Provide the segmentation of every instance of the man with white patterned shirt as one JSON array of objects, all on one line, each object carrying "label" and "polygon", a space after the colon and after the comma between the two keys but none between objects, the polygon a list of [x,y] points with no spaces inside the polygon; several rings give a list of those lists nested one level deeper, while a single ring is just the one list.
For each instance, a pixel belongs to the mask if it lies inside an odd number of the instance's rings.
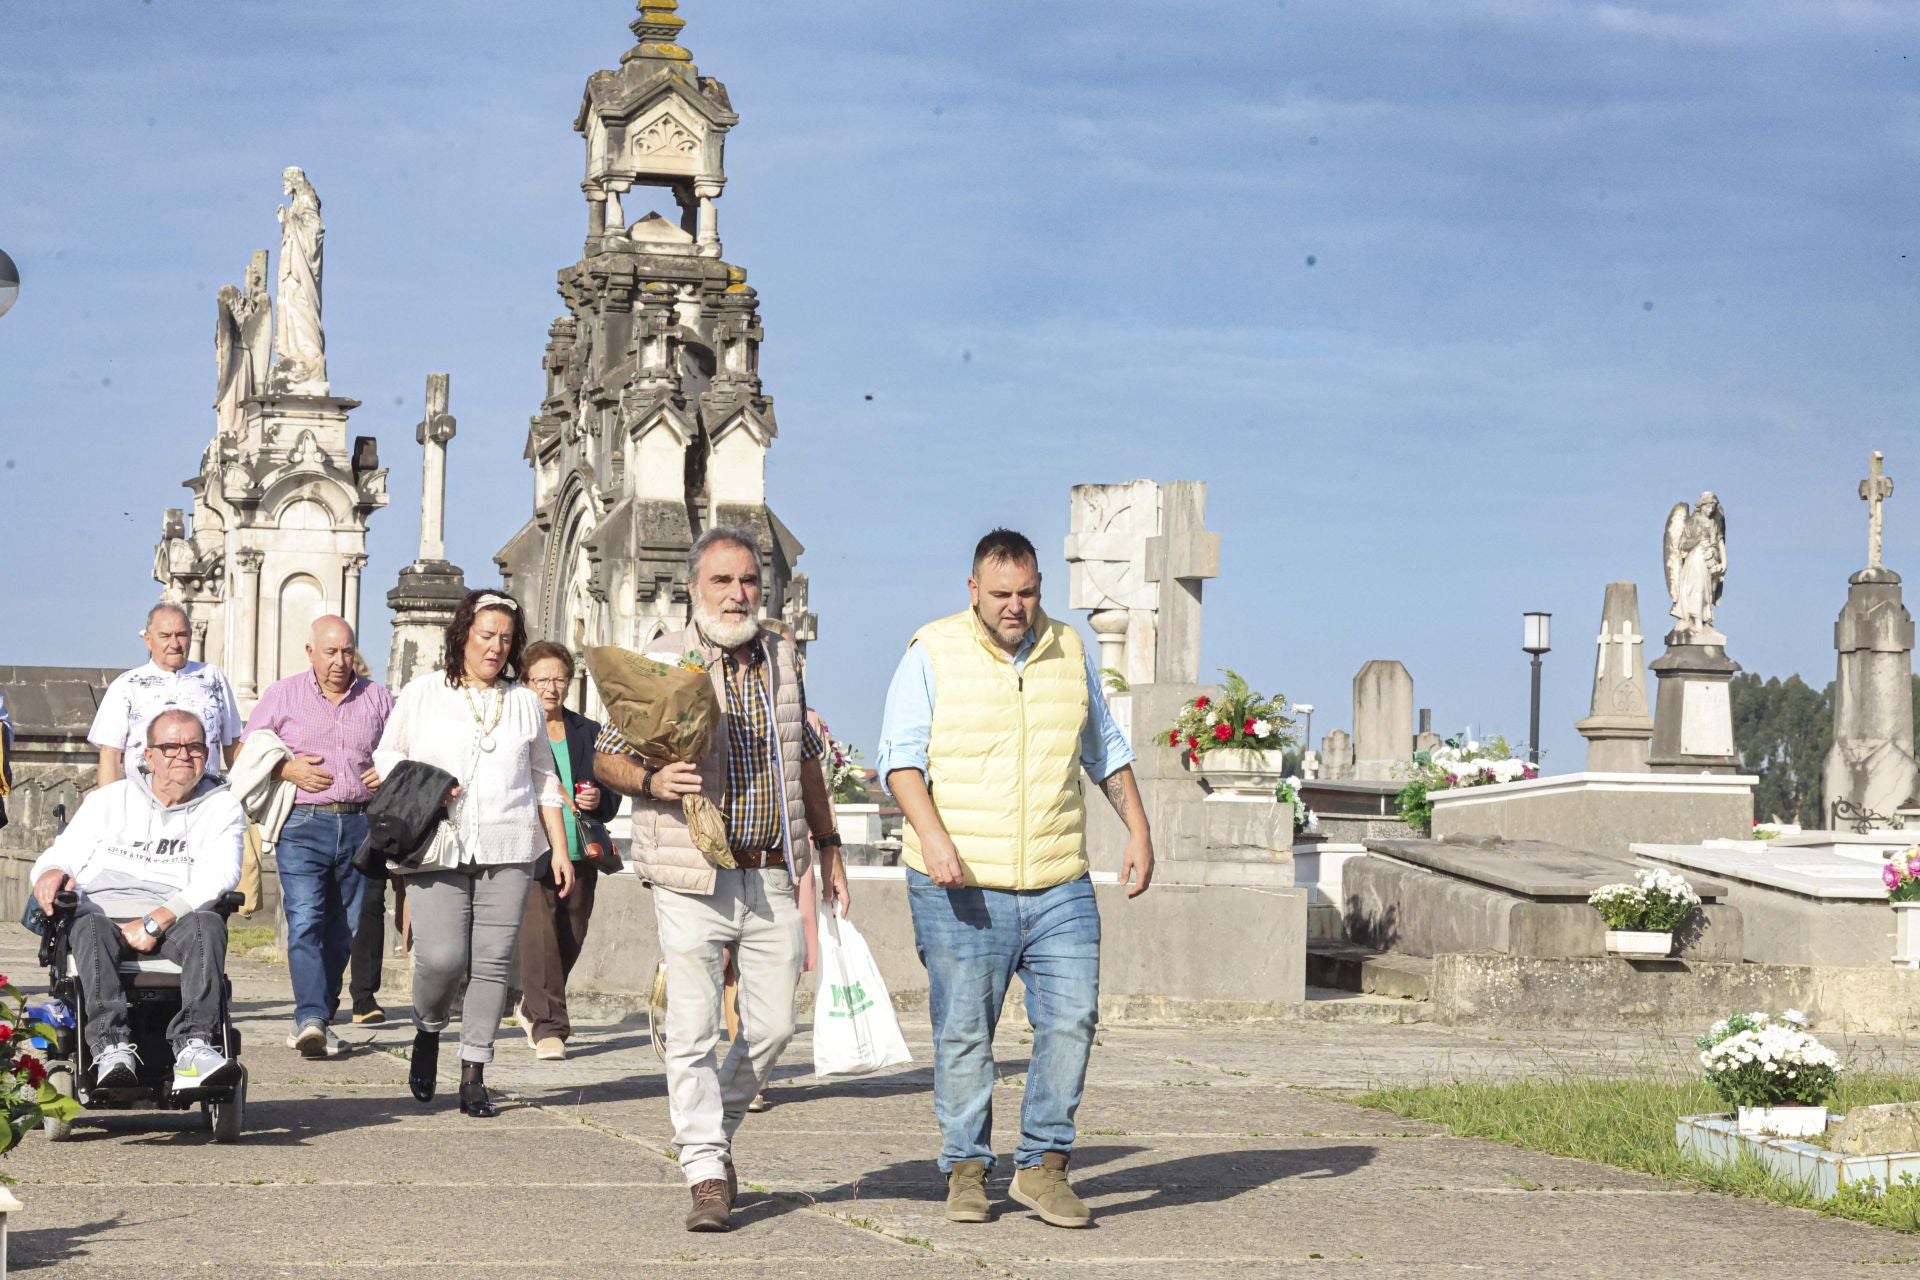
[{"label": "man with white patterned shirt", "polygon": [[187,711],[201,721],[211,753],[206,766],[208,775],[220,776],[231,763],[243,725],[228,677],[218,667],[187,659],[190,629],[185,609],[176,604],[163,602],[150,609],[143,635],[151,660],[116,677],[106,689],[88,734],[88,741],[100,749],[96,780],[103,786],[126,776],[125,755],[143,750],[147,725],[162,712],[175,709]]}]

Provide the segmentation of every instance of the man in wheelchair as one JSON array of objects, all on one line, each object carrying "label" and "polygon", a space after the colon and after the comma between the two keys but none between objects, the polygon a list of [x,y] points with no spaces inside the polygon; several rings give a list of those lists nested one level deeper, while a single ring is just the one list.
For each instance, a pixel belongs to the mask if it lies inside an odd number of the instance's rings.
[{"label": "man in wheelchair", "polygon": [[238,799],[223,781],[206,776],[209,748],[197,715],[168,709],[149,723],[141,766],[88,795],[75,818],[32,867],[33,894],[43,912],[52,918],[57,894],[77,890],[79,900],[67,939],[85,999],[83,1036],[95,1062],[95,1088],[111,1090],[138,1084],[138,1055],[129,1026],[127,992],[119,967],[122,960],[157,954],[180,966],[180,1010],[168,1026],[167,1038],[175,1051],[172,1090],[180,1095],[230,1083],[241,1070],[221,1052],[226,924],[213,905],[239,882],[246,819]]}]

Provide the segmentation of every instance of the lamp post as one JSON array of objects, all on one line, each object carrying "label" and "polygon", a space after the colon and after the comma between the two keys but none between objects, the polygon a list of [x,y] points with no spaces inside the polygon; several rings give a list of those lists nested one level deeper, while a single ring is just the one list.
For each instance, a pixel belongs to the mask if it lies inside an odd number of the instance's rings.
[{"label": "lamp post", "polygon": [[11,307],[18,296],[20,284],[19,271],[13,260],[2,250],[0,250],[0,316],[4,315]]},{"label": "lamp post", "polygon": [[1542,655],[1550,651],[1550,612],[1529,612],[1523,615],[1523,651],[1531,655],[1531,690],[1529,748],[1530,762],[1537,766],[1540,758],[1539,744],[1542,665]]},{"label": "lamp post", "polygon": [[1305,727],[1301,750],[1301,769],[1303,776],[1305,772],[1305,756],[1312,748],[1311,721],[1314,708],[1313,704],[1301,704],[1295,703],[1293,709],[1305,716]]}]

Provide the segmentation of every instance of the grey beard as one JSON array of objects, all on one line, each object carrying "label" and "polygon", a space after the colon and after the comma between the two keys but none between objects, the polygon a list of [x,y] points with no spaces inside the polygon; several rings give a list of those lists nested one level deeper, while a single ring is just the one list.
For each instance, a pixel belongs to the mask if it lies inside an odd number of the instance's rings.
[{"label": "grey beard", "polygon": [[718,646],[727,649],[737,648],[751,641],[760,630],[759,620],[752,617],[737,619],[723,615],[717,616],[709,613],[704,606],[696,604],[694,611],[694,621],[704,636]]}]

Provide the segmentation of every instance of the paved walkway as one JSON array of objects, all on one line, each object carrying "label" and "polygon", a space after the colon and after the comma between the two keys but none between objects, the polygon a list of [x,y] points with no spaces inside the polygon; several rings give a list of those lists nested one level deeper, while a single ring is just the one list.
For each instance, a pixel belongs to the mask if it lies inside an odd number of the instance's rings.
[{"label": "paved walkway", "polygon": [[[737,1150],[744,1187],[733,1234],[695,1237],[680,1229],[688,1199],[670,1157],[663,1081],[641,1022],[586,1025],[568,1062],[537,1065],[516,1033],[504,1031],[492,1078],[515,1103],[493,1122],[460,1117],[449,1084],[431,1108],[414,1104],[404,1088],[406,1027],[346,1032],[364,1042],[338,1061],[307,1063],[283,1047],[290,1004],[283,968],[243,961],[233,967],[253,1083],[244,1142],[215,1147],[193,1115],[117,1112],[84,1120],[68,1145],[34,1139],[3,1160],[27,1209],[13,1219],[13,1266],[74,1280],[145,1275],[463,1277],[680,1275],[930,1279],[993,1276],[1094,1280],[1168,1276],[1204,1280],[1328,1273],[1346,1277],[1876,1276],[1920,1270],[1920,1239],[1745,1201],[1675,1189],[1636,1174],[1444,1136],[1436,1128],[1317,1097],[1298,1088],[1537,1070],[1545,1052],[1594,1071],[1683,1056],[1661,1039],[1581,1037],[1550,1044],[1435,1028],[1323,1022],[1205,1029],[1105,1028],[1097,1048],[1074,1168],[1098,1225],[1080,1233],[1050,1228],[1010,1203],[992,1224],[965,1226],[944,1221],[927,1069],[856,1081],[817,1082],[803,1070],[810,1051],[797,1043],[769,1113],[749,1118]],[[1025,1058],[1020,1026],[1003,1027],[1000,1143],[1009,1148]],[[0,930],[0,964],[17,979],[35,973],[25,933]],[[907,1021],[919,1062],[928,1059],[924,1024]]]}]

